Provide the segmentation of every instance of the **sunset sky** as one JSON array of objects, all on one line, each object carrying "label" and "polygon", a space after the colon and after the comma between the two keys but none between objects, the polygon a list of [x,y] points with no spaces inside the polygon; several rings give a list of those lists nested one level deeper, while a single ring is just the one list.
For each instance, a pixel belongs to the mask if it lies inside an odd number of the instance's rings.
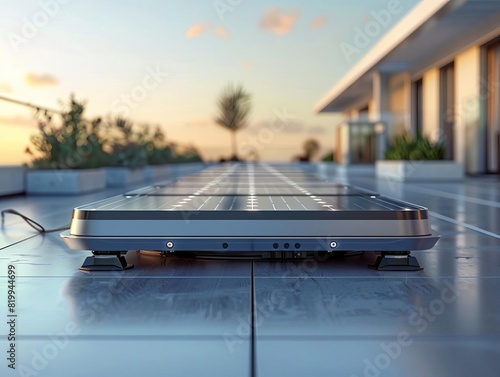
[{"label": "sunset sky", "polygon": [[[230,134],[213,123],[217,95],[228,82],[242,83],[253,99],[253,109],[248,127],[237,135],[240,147],[258,140],[261,160],[288,160],[300,153],[302,143],[309,137],[318,138],[325,154],[333,145],[333,128],[340,118],[335,115],[319,115],[314,113],[313,106],[371,46],[396,22],[416,4],[418,0],[400,0],[400,9],[369,43],[348,59],[342,51],[342,43],[352,44],[358,30],[363,30],[367,23],[374,20],[373,12],[387,9],[389,0],[270,1],[254,0],[179,0],[175,1],[145,0],[24,0],[3,5],[0,14],[0,95],[52,108],[60,108],[59,100],[67,100],[73,91],[78,99],[88,99],[87,117],[124,114],[137,123],[161,124],[170,140],[197,146],[204,157],[212,159],[230,155]],[[0,164],[21,163],[27,159],[23,152],[28,143],[29,134],[36,132],[31,110],[0,101]],[[262,133],[274,122],[284,122],[284,126]]]}]

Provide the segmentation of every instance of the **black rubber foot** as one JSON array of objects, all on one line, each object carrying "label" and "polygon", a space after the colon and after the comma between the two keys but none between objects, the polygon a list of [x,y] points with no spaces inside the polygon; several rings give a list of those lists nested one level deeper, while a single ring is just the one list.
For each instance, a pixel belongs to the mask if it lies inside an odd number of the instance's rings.
[{"label": "black rubber foot", "polygon": [[128,269],[133,268],[133,265],[127,263],[125,256],[118,254],[109,254],[101,255],[94,252],[94,256],[87,257],[83,264],[80,268],[80,270],[85,271],[120,271]]},{"label": "black rubber foot", "polygon": [[381,254],[383,255],[377,257],[375,264],[367,266],[370,268],[380,271],[419,271],[423,270],[415,257],[411,256],[409,252],[387,252]]}]

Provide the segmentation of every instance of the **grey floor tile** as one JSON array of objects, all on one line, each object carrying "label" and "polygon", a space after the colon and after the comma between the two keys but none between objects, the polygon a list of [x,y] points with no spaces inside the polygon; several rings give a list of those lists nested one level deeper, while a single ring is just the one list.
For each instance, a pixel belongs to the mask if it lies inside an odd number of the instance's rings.
[{"label": "grey floor tile", "polygon": [[464,335],[488,336],[495,335],[500,336],[500,302],[496,298],[500,289],[500,278],[487,279],[419,278],[331,278],[285,277],[283,278],[256,278],[255,282],[256,332],[258,336],[380,336],[394,335],[404,330],[414,335],[439,336]]},{"label": "grey floor tile", "polygon": [[[118,274],[114,277],[106,278],[95,276],[67,278],[17,278],[16,282],[18,326],[17,333],[24,336],[45,335],[62,331],[68,323],[76,323],[81,329],[81,335],[209,335],[222,338],[225,333],[234,335],[241,324],[250,322],[250,279],[246,278],[225,279],[219,278],[167,278],[159,279],[127,278],[125,274]],[[7,283],[5,278],[0,283],[0,291],[3,298],[7,296]]]},{"label": "grey floor tile", "polygon": [[423,340],[401,333],[401,338],[395,337],[376,340],[339,340],[277,339],[273,340],[259,339],[256,344],[257,376],[262,377],[287,376],[291,377],[308,376],[314,377],[335,376],[358,377],[420,377],[424,376],[457,377],[467,376],[484,377],[496,376],[500,367],[500,339],[488,340],[478,340],[462,338]]},{"label": "grey floor tile", "polygon": [[39,377],[67,377],[112,376],[129,377],[146,376],[150,377],[179,376],[243,376],[249,376],[250,366],[249,341],[244,341],[236,348],[229,347],[222,338],[215,340],[169,339],[150,339],[88,340],[73,336],[60,336],[51,338],[47,337],[39,340],[17,340],[17,371],[9,374],[6,366],[2,364],[2,376],[17,375],[23,371],[25,376],[32,375]]}]

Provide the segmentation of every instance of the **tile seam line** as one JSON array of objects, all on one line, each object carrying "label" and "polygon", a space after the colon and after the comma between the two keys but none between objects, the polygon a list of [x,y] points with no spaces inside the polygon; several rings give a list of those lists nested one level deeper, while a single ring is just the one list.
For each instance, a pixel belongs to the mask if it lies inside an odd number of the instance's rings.
[{"label": "tile seam line", "polygon": [[[399,334],[380,335],[366,336],[362,337],[347,335],[295,335],[273,335],[259,335],[259,341],[286,341],[297,342],[312,341],[335,342],[345,341],[352,342],[377,342],[383,340],[391,340],[397,337]],[[500,336],[496,335],[490,336],[484,336],[480,335],[471,337],[459,335],[441,335],[420,337],[411,333],[412,339],[416,342],[426,343],[429,342],[454,342],[458,341],[463,342],[500,342]]]},{"label": "tile seam line", "polygon": [[[478,279],[483,280],[500,279],[500,276],[459,276],[455,275],[435,276],[405,276],[407,275],[393,276],[380,275],[374,276],[359,275],[339,276],[317,275],[310,275],[299,274],[295,275],[290,275],[288,279],[304,278],[325,279],[382,279],[386,280],[417,279],[450,279],[465,280]],[[79,279],[83,280],[88,278],[84,277],[62,276],[27,276],[17,275],[17,278],[24,279]],[[239,280],[248,279],[248,276],[238,277],[218,277],[214,276],[202,277],[195,277],[188,276],[184,277],[178,277],[173,279],[226,279]],[[165,279],[170,277],[157,276],[153,277],[146,276],[132,277],[123,276],[122,279]],[[283,279],[282,277],[276,276],[260,276],[256,275],[255,279],[265,280],[266,279]],[[110,279],[114,277],[109,275],[107,276],[99,276],[100,279]],[[8,277],[5,275],[0,275],[0,279]]]},{"label": "tile seam line", "polygon": [[497,239],[500,239],[500,235],[496,233],[488,231],[478,227],[454,219],[437,213],[433,211],[428,211],[429,214],[434,217],[441,220],[449,222],[453,224],[458,225],[463,227],[483,234]]},{"label": "tile seam line", "polygon": [[24,238],[6,246],[2,247],[0,247],[0,251],[4,250],[10,247],[15,246],[23,242],[27,241],[40,235],[42,234],[36,233],[38,234],[34,234],[26,238]]}]

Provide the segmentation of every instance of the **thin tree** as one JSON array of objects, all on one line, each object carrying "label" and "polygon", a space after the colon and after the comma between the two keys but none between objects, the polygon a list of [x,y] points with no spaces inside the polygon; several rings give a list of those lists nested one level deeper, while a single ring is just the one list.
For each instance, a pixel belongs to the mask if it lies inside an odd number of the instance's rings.
[{"label": "thin tree", "polygon": [[230,82],[222,91],[217,101],[217,103],[219,114],[215,117],[215,122],[231,131],[232,137],[232,160],[238,160],[237,151],[236,132],[246,126],[248,117],[251,110],[251,95],[245,91],[241,84],[236,86],[231,83]]}]

